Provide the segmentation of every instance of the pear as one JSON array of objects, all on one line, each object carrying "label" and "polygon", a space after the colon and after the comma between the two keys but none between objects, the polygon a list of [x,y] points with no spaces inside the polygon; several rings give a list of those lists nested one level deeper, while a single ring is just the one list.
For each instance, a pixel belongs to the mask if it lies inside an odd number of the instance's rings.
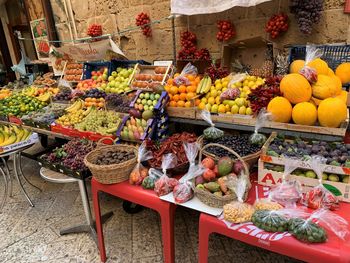
[{"label": "pear", "polygon": [[129,134],[128,131],[124,130],[123,132],[122,130],[121,137],[123,140],[127,140],[129,138]]},{"label": "pear", "polygon": [[133,126],[133,130],[132,128],[133,132],[134,132],[138,131],[138,127],[137,126]]},{"label": "pear", "polygon": [[138,127],[138,130],[141,134],[144,130],[143,127]]},{"label": "pear", "polygon": [[143,119],[140,121],[142,122],[142,126],[145,127],[147,126],[147,121]]},{"label": "pear", "polygon": [[128,136],[129,134],[129,139],[131,140],[135,140],[134,134],[132,132],[129,132]]},{"label": "pear", "polygon": [[130,118],[130,122],[132,125],[136,125],[136,121],[134,117],[132,117]]}]

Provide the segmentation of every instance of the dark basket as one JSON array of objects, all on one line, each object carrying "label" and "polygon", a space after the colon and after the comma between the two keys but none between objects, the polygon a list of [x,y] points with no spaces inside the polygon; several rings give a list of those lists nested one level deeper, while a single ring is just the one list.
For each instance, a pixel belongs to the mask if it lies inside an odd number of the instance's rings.
[{"label": "dark basket", "polygon": [[101,69],[102,68],[108,68],[108,77],[111,73],[111,62],[85,62],[83,66],[83,74],[82,78],[83,80],[87,79],[91,79],[92,75],[91,74],[92,71],[96,71]]}]

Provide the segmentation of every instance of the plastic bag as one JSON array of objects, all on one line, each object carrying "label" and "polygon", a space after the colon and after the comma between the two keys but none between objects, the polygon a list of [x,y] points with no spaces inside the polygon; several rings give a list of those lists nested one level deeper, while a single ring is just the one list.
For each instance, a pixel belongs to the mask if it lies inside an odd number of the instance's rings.
[{"label": "plastic bag", "polygon": [[152,158],[153,158],[152,152],[148,151],[146,147],[146,143],[144,141],[140,146],[138,150],[137,164],[136,165],[130,175],[129,179],[129,183],[132,184],[140,185],[145,177],[148,175],[148,168],[144,167],[141,162],[143,162]]},{"label": "plastic bag", "polygon": [[142,187],[145,189],[154,189],[156,180],[157,180],[164,174],[158,170],[154,168],[150,168],[148,172],[148,176],[143,179],[142,183]]},{"label": "plastic bag", "polygon": [[176,185],[178,184],[178,180],[174,178],[169,178],[166,173],[167,169],[169,169],[175,167],[177,163],[177,159],[175,155],[171,153],[170,153],[163,155],[161,169],[162,167],[162,176],[155,182],[154,189],[155,193],[159,196],[165,195],[171,192]]},{"label": "plastic bag", "polygon": [[255,210],[278,210],[283,208],[283,206],[278,203],[273,201],[269,198],[260,198],[262,199],[257,199],[254,204],[254,205]]},{"label": "plastic bag", "polygon": [[185,76],[190,75],[196,76],[198,75],[198,71],[196,67],[190,63],[188,63],[183,69],[178,77],[175,77],[173,81],[174,85],[178,86],[183,85],[187,86],[191,85],[191,83],[189,79]]},{"label": "plastic bag", "polygon": [[214,123],[212,122],[210,112],[206,110],[202,110],[200,114],[201,114],[202,119],[204,120],[212,126],[208,128],[206,128],[203,132],[204,138],[210,140],[214,140],[223,137],[224,133],[223,131],[215,127]]},{"label": "plastic bag", "polygon": [[318,77],[316,69],[313,68],[307,65],[314,60],[321,57],[323,54],[322,50],[318,49],[315,45],[308,45],[307,44],[306,49],[305,66],[301,69],[299,73],[305,77],[310,83],[313,83],[317,82]]},{"label": "plastic bag", "polygon": [[295,160],[288,158],[286,158],[284,171],[282,179],[282,183],[278,185],[270,191],[269,197],[270,197],[272,201],[275,201],[288,208],[289,207],[295,206],[298,201],[302,196],[300,183],[296,180],[287,180],[287,176],[291,174],[297,167],[297,164]]},{"label": "plastic bag", "polygon": [[247,74],[235,74],[233,75],[231,74],[229,75],[230,81],[228,85],[228,89],[222,93],[221,93],[220,97],[221,101],[226,100],[233,100],[239,97],[241,92],[240,93],[240,89],[237,87],[235,87],[235,84],[245,80],[244,79],[247,77]]},{"label": "plastic bag", "polygon": [[244,203],[244,197],[249,181],[246,175],[242,175],[238,177],[233,177],[229,179],[230,183],[227,184],[230,189],[233,181],[231,180],[236,181],[235,187],[231,190],[233,190],[237,197],[237,201],[224,205],[223,209],[224,219],[227,221],[234,223],[242,223],[250,221],[253,214],[254,210],[253,206],[247,203]]},{"label": "plastic bag", "polygon": [[187,159],[188,159],[190,164],[188,172],[179,180],[179,184],[174,187],[173,192],[175,202],[179,203],[183,203],[189,200],[193,197],[193,190],[194,186],[191,180],[201,175],[205,172],[206,168],[201,165],[202,164],[197,165],[195,164],[195,160],[199,150],[199,145],[196,143],[184,143],[184,147]]},{"label": "plastic bag", "polygon": [[320,209],[312,213],[310,217],[306,219],[298,218],[293,218],[289,220],[288,231],[296,238],[301,241],[311,243],[321,243],[327,241],[327,233],[324,227],[318,225],[321,223],[330,231],[336,235],[343,240],[347,240],[349,236],[349,229],[348,222],[343,218],[328,210],[324,209]]},{"label": "plastic bag", "polygon": [[306,206],[313,209],[326,208],[326,209],[335,210],[339,208],[339,201],[336,196],[335,196],[327,189],[326,189],[322,183],[323,174],[324,166],[327,160],[320,156],[312,156],[310,163],[311,168],[314,170],[319,180],[319,184],[309,191],[307,193],[303,194],[302,203]]},{"label": "plastic bag", "polygon": [[269,118],[271,115],[271,113],[264,111],[266,110],[261,110],[258,115],[256,121],[254,133],[250,136],[249,140],[251,144],[260,146],[261,147],[265,143],[267,139],[265,135],[258,133],[259,129],[263,127],[269,119]]}]

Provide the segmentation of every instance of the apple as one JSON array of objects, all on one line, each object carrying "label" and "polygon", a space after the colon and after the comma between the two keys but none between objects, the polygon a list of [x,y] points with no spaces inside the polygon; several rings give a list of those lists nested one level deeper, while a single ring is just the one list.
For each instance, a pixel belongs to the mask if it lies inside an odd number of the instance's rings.
[{"label": "apple", "polygon": [[113,81],[114,80],[115,80],[113,76],[109,76],[108,79],[109,82]]},{"label": "apple", "polygon": [[103,74],[102,76],[102,80],[106,81],[108,79],[108,75],[107,74]]},{"label": "apple", "polygon": [[116,82],[114,80],[109,83],[109,84],[111,87],[115,87]]}]

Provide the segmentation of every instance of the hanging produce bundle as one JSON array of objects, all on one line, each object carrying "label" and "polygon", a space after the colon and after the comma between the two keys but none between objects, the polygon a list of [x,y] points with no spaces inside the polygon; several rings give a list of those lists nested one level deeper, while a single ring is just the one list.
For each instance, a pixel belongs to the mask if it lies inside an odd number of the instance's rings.
[{"label": "hanging produce bundle", "polygon": [[218,20],[217,23],[217,27],[219,30],[216,36],[217,40],[221,42],[230,40],[232,38],[236,35],[236,32],[233,24],[228,20]]},{"label": "hanging produce bundle", "polygon": [[88,28],[87,31],[87,35],[89,35],[91,37],[96,37],[101,36],[103,32],[102,29],[102,25],[94,23],[95,24],[91,24]]},{"label": "hanging produce bundle", "polygon": [[286,32],[288,29],[288,16],[284,13],[279,13],[281,14],[276,14],[271,17],[267,23],[265,29],[266,32],[270,33],[271,38],[275,39],[276,38],[281,34],[284,32]]},{"label": "hanging produce bundle", "polygon": [[321,17],[321,13],[323,10],[323,5],[324,1],[322,0],[307,0],[309,1],[301,0],[291,0],[290,3],[290,9],[291,13],[295,15],[296,20],[297,20],[300,31],[304,34],[311,34],[312,32],[312,26],[315,24],[319,23]]},{"label": "hanging produce bundle", "polygon": [[143,35],[145,35],[147,37],[151,37],[152,35],[152,30],[150,25],[149,25],[151,21],[149,15],[144,12],[140,12],[136,17],[136,25],[141,27]]},{"label": "hanging produce bundle", "polygon": [[177,180],[173,178],[169,178],[167,175],[167,170],[173,168],[177,165],[177,159],[175,155],[171,153],[170,153],[163,155],[161,167],[162,171],[162,176],[155,182],[154,189],[155,193],[159,196],[162,196],[167,194],[171,192],[178,183],[178,180]]},{"label": "hanging produce bundle", "polygon": [[178,53],[178,59],[183,60],[210,60],[211,58],[210,52],[207,48],[197,49],[196,44],[197,46],[197,39],[196,35],[192,32],[188,31],[185,31],[180,33],[180,43],[182,48]]}]

